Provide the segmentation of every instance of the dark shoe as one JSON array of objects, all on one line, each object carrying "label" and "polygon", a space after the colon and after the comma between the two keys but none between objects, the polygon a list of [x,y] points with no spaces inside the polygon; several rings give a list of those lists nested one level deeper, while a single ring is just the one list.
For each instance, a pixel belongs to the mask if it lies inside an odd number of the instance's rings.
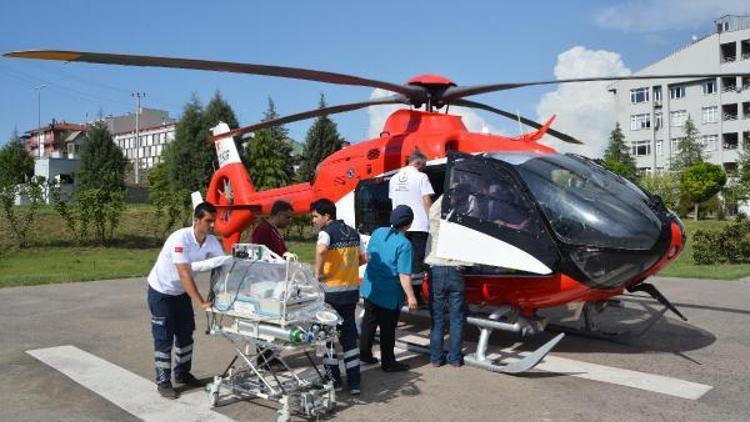
[{"label": "dark shoe", "polygon": [[386,372],[402,372],[410,370],[410,366],[406,364],[398,362],[393,362],[395,363],[381,365],[381,369]]},{"label": "dark shoe", "polygon": [[434,367],[441,367],[446,362],[442,361],[432,361],[431,364]]},{"label": "dark shoe", "polygon": [[178,394],[177,392],[170,383],[161,384],[157,385],[157,390],[161,396],[167,399],[173,400],[178,398]]},{"label": "dark shoe", "polygon": [[191,387],[202,387],[206,384],[195,377],[189,373],[179,378],[175,378],[175,383],[179,385],[183,385]]},{"label": "dark shoe", "polygon": [[375,364],[379,363],[379,359],[373,356],[364,356],[366,357],[360,356],[360,361],[361,363],[370,364]]},{"label": "dark shoe", "polygon": [[455,367],[460,367],[464,365],[463,361],[459,361],[457,362],[448,362],[449,365]]}]

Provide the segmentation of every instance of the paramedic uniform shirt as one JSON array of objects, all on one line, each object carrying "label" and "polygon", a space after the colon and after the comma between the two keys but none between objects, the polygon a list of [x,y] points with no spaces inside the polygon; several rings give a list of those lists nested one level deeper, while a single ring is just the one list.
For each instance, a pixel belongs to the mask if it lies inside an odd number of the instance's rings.
[{"label": "paramedic uniform shirt", "polygon": [[224,255],[223,249],[215,236],[211,235],[207,236],[202,246],[198,244],[192,227],[187,227],[178,230],[171,234],[166,241],[147,279],[150,286],[158,292],[169,295],[182,295],[185,291],[179,278],[175,264],[187,264],[213,257]]},{"label": "paramedic uniform shirt", "polygon": [[414,219],[409,231],[424,232],[429,232],[428,216],[424,206],[423,197],[426,195],[433,195],[434,191],[426,174],[419,171],[414,166],[408,165],[400,170],[389,180],[389,197],[392,201],[392,206],[394,209],[399,205],[406,205],[410,207],[414,214]]}]

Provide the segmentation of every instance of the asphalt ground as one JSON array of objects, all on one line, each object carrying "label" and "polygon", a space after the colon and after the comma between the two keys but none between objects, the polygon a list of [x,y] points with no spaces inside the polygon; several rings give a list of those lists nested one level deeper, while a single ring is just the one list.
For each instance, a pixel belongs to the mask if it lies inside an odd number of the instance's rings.
[{"label": "asphalt ground", "polygon": [[[600,380],[586,379],[585,371],[555,371],[536,369],[521,376],[502,375],[468,367],[432,367],[424,356],[404,356],[413,369],[404,373],[385,373],[373,366],[363,373],[363,394],[357,398],[340,394],[334,420],[380,421],[397,420],[427,421],[462,420],[592,421],[597,420],[750,421],[750,330],[746,327],[750,310],[750,281],[721,281],[654,278],[653,282],[690,320],[685,323],[669,312],[642,337],[602,340],[568,335],[552,352],[549,358],[602,365],[606,368]],[[0,375],[0,421],[69,421],[130,420],[139,419],[26,352],[69,344],[148,380],[153,378],[152,342],[150,334],[150,318],[145,299],[145,281],[140,279],[93,282],[0,289]],[[234,353],[225,340],[205,335],[206,319],[197,311],[193,374],[206,380],[222,372]],[[635,330],[661,306],[649,297],[623,297],[622,307],[612,307],[597,317],[603,331]],[[695,400],[610,382],[607,373],[622,380],[621,370],[631,370],[624,377],[637,384],[640,373],[664,376],[678,388],[685,381],[711,386],[710,390]],[[276,407],[271,403],[255,400],[230,403],[212,411],[238,421],[274,420]],[[554,336],[551,332],[525,339],[504,333],[494,333],[490,351],[516,346],[515,351],[531,350]],[[426,337],[429,323],[407,315],[400,330]],[[467,328],[467,344],[476,340],[476,328]],[[153,402],[163,401],[153,389]],[[205,393],[185,391],[182,396]]]}]

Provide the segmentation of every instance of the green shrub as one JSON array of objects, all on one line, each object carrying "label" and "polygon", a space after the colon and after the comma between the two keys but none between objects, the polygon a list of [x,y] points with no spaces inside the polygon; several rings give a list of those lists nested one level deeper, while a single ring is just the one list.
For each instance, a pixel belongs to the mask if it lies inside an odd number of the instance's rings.
[{"label": "green shrub", "polygon": [[726,226],[722,230],[717,232],[713,231],[697,230],[693,238],[693,258],[695,263],[699,265],[710,265],[719,263],[740,264],[750,263],[750,220],[742,219]]},{"label": "green shrub", "polygon": [[719,262],[719,254],[717,248],[717,241],[719,234],[718,232],[703,230],[699,229],[695,233],[692,240],[693,248],[693,260],[698,265],[712,265]]}]

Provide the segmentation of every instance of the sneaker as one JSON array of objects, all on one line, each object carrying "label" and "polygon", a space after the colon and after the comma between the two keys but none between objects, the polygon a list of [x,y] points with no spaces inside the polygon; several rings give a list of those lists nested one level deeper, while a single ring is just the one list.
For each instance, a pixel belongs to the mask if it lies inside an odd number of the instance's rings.
[{"label": "sneaker", "polygon": [[456,362],[448,362],[449,365],[456,368],[460,367],[464,365],[463,361],[458,361]]},{"label": "sneaker", "polygon": [[408,371],[411,367],[407,364],[402,363],[398,362],[393,362],[395,363],[381,365],[381,369],[386,372],[401,372]]},{"label": "sneaker", "polygon": [[349,392],[350,392],[350,395],[354,396],[358,396],[362,393],[361,392],[360,388],[351,388]]},{"label": "sneaker", "polygon": [[179,385],[183,385],[191,387],[204,387],[205,383],[194,377],[191,373],[187,373],[187,374],[179,378],[175,378],[175,383]]},{"label": "sneaker", "polygon": [[442,361],[432,361],[431,364],[434,367],[439,367],[443,366],[444,362]]},{"label": "sneaker", "polygon": [[373,356],[364,356],[366,357],[360,356],[360,362],[367,364],[375,364],[379,363],[379,359]]},{"label": "sneaker", "polygon": [[173,400],[178,398],[178,394],[177,392],[170,383],[166,383],[157,385],[157,390],[159,394],[163,397],[167,399]]}]

